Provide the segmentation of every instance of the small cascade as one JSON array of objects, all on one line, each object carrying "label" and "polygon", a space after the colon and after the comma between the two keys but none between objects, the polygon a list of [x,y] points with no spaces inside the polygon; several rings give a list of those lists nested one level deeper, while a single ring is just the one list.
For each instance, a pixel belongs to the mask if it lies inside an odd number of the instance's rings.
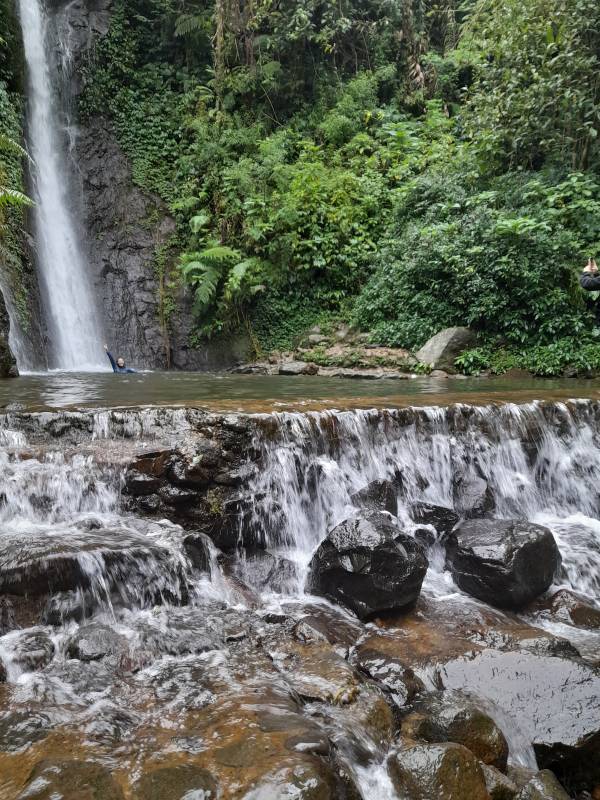
[{"label": "small cascade", "polygon": [[[400,800],[399,758],[408,746],[397,728],[397,715],[410,713],[411,703],[446,690],[467,696],[503,731],[512,765],[543,767],[535,736],[572,746],[595,725],[598,677],[586,659],[594,660],[595,631],[523,614],[507,614],[460,592],[445,568],[442,545],[429,550],[429,567],[417,609],[387,621],[363,623],[345,609],[304,593],[309,559],[332,526],[360,511],[356,493],[373,481],[387,480],[397,491],[399,527],[412,533],[411,506],[416,501],[457,506],[457,480],[473,474],[486,483],[495,501],[495,517],[523,517],[549,526],[564,558],[557,584],[583,595],[593,611],[597,607],[600,558],[600,495],[594,486],[600,465],[600,404],[593,402],[436,408],[260,415],[217,415],[191,409],[148,408],[0,415],[0,681],[8,683],[0,709],[0,795],[16,799],[29,779],[31,765],[20,756],[33,743],[51,762],[54,730],[71,749],[75,762],[116,765],[120,782],[129,787],[160,763],[195,770],[193,789],[225,797],[244,786],[245,797],[291,797],[298,787],[331,787],[339,778],[355,797]],[[197,526],[203,522],[177,493],[206,457],[218,481],[192,497],[224,485],[238,503],[241,541],[248,508],[254,545],[221,553]],[[128,466],[171,459],[164,473],[146,472],[149,485],[127,483]],[[218,452],[231,462],[236,451],[244,467],[229,484]],[[127,486],[136,486],[147,505],[132,504]],[[150,497],[167,498],[156,515]]]},{"label": "small cascade", "polygon": [[50,15],[42,0],[19,0],[19,6],[28,76],[28,132],[29,148],[33,163],[33,192],[36,203],[34,211],[38,271],[50,344],[48,361],[51,368],[67,370],[97,369],[105,366],[102,351],[102,332],[72,207],[68,149],[73,124],[67,110],[60,114],[60,98],[57,87],[59,66],[53,63],[53,35],[58,37],[59,57],[63,66],[68,66],[69,54],[64,26],[53,27]]},{"label": "small cascade", "polygon": [[486,481],[495,499],[495,516],[502,518],[523,518],[551,527],[563,556],[562,581],[571,588],[593,597],[600,596],[600,495],[596,478],[600,472],[599,427],[594,403],[569,403],[477,407],[456,405],[448,408],[277,414],[266,419],[270,435],[261,437],[262,460],[251,487],[256,524],[270,536],[269,547],[291,553],[304,567],[328,530],[357,510],[351,496],[375,480],[387,479],[397,487],[400,520],[407,529],[413,527],[407,511],[413,502],[422,501],[453,508],[458,477],[474,475]]}]

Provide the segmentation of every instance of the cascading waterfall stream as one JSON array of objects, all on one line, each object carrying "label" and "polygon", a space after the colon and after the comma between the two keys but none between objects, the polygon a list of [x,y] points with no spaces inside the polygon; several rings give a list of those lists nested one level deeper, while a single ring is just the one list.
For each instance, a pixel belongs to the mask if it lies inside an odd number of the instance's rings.
[{"label": "cascading waterfall stream", "polygon": [[[42,0],[20,0],[19,4],[29,87],[28,99],[29,113],[28,135],[30,152],[33,160],[36,238],[38,270],[50,342],[49,363],[51,368],[70,370],[94,370],[105,366],[102,354],[102,334],[84,258],[69,200],[69,169],[65,139],[68,132],[61,129],[57,105],[59,101],[52,74],[49,35],[49,19]],[[66,41],[60,41],[61,50],[67,50]]]},{"label": "cascading waterfall stream", "polygon": [[[359,622],[351,613],[303,593],[303,584],[310,557],[331,527],[358,510],[352,495],[373,480],[388,479],[398,487],[399,525],[411,533],[410,504],[418,500],[453,506],[455,477],[471,470],[484,477],[494,493],[496,517],[528,517],[552,528],[564,560],[558,583],[597,604],[600,563],[600,497],[595,484],[600,465],[600,406],[593,402],[474,407],[470,406],[227,417],[228,447],[236,448],[235,431],[254,434],[249,476],[240,489],[254,501],[254,521],[270,554],[293,563],[298,578],[282,588],[261,584],[261,553],[220,555],[211,543],[204,567],[194,563],[186,544],[190,531],[158,515],[153,520],[123,508],[124,451],[157,454],[180,446],[194,459],[194,436],[222,423],[222,418],[192,409],[152,408],[30,414],[12,411],[0,416],[0,522],[4,547],[0,552],[0,578],[19,594],[10,572],[20,573],[35,590],[48,573],[53,583],[41,624],[0,635],[0,656],[12,693],[9,712],[46,715],[49,722],[86,740],[86,749],[118,747],[116,761],[137,778],[155,755],[193,758],[221,747],[231,731],[250,722],[241,740],[251,742],[253,762],[285,732],[286,745],[273,759],[303,758],[316,747],[322,757],[324,737],[363,799],[401,800],[392,762],[402,744],[365,725],[359,700],[368,701],[365,686],[344,686],[343,674],[359,666],[360,648],[366,639],[388,640],[395,630]],[[431,552],[421,600],[441,632],[448,616],[465,617],[468,626],[490,627],[491,639],[475,649],[414,668],[428,693],[443,687],[470,693],[506,735],[512,763],[537,768],[530,715],[546,688],[571,726],[576,702],[586,713],[588,672],[580,661],[561,660],[560,652],[507,650],[500,640],[527,625],[527,616],[507,615],[460,592],[446,571],[441,553]],[[80,636],[119,648],[105,658],[79,651]],[[32,668],[27,658],[32,647],[51,654],[46,665]],[[330,621],[334,642],[311,627],[310,620]],[[572,640],[574,629],[558,630],[552,621],[547,630]],[[597,641],[596,631],[580,630],[582,644]],[[329,682],[345,689],[326,700]],[[537,617],[534,644],[544,647]],[[401,654],[411,649],[411,640],[399,638]],[[74,582],[81,584],[76,591],[56,581]],[[295,628],[305,623],[313,639]],[[369,677],[386,683],[385,671]],[[134,742],[132,760],[123,742]],[[248,584],[237,592],[240,574]],[[402,635],[403,616],[394,623]],[[563,713],[562,696],[570,703]]]}]

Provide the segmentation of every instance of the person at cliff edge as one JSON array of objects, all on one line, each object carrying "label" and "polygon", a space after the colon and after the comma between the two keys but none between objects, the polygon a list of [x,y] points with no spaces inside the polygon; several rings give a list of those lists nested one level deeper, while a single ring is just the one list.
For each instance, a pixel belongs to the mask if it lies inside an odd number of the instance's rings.
[{"label": "person at cliff edge", "polygon": [[589,258],[586,266],[581,273],[579,281],[582,288],[587,291],[593,293],[590,297],[591,303],[594,307],[596,322],[596,328],[595,335],[600,335],[600,273],[594,258]]},{"label": "person at cliff edge", "polygon": [[109,351],[108,347],[105,343],[104,348],[108,358],[111,364],[113,372],[122,374],[127,373],[135,373],[135,370],[126,366],[124,359],[120,356],[115,360],[113,356]]}]

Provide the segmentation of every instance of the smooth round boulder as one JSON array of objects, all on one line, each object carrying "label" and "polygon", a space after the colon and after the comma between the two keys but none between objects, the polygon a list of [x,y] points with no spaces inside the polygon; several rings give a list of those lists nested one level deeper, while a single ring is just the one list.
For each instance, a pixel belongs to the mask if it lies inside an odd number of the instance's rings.
[{"label": "smooth round boulder", "polygon": [[446,691],[433,693],[414,703],[410,712],[402,719],[402,734],[410,739],[420,739],[430,742],[450,741],[466,746],[482,763],[493,766],[502,771],[506,769],[509,748],[506,739],[497,724],[468,697],[457,691]]},{"label": "smooth round boulder", "polygon": [[515,610],[522,608],[549,588],[561,562],[560,553],[550,529],[526,521],[490,519],[478,519],[462,522],[448,536],[446,542],[446,563],[457,585],[465,592],[494,606]]},{"label": "smooth round boulder", "polygon": [[437,744],[412,744],[401,749],[390,759],[389,766],[391,777],[399,796],[408,800],[468,800],[489,800],[484,774],[477,759],[466,747],[453,743],[441,743]]},{"label": "smooth round boulder", "polygon": [[371,514],[361,517],[348,519],[333,529],[319,547],[310,562],[307,586],[310,591],[350,608],[362,619],[368,619],[382,613],[405,609],[413,606],[418,598],[428,566],[428,562],[422,547],[415,539],[399,531],[388,518],[381,514]]}]

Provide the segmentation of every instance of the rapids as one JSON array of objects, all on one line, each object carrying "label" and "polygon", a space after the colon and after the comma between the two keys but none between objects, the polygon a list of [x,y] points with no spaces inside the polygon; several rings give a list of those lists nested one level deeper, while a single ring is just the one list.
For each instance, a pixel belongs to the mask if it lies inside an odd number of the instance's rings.
[{"label": "rapids", "polygon": [[[563,562],[549,595],[566,588],[600,609],[600,405],[593,401],[470,406],[220,415],[187,408],[116,409],[36,413],[13,411],[0,416],[0,635],[0,660],[7,678],[0,686],[0,799],[43,797],[24,787],[42,763],[63,765],[65,757],[104,768],[114,776],[105,797],[143,796],[144,775],[158,766],[202,771],[202,798],[308,798],[310,785],[330,786],[328,797],[359,797],[391,800],[401,797],[388,766],[396,744],[391,706],[401,710],[410,700],[407,673],[427,691],[443,688],[468,690],[498,724],[509,743],[511,763],[534,768],[544,751],[545,732],[567,737],[570,747],[583,730],[598,729],[597,665],[600,641],[597,629],[577,626],[537,605],[518,615],[493,609],[459,591],[445,567],[440,545],[435,545],[417,609],[391,619],[361,624],[351,613],[305,593],[304,586],[310,556],[334,524],[357,512],[352,496],[373,480],[388,479],[397,488],[399,527],[414,533],[409,506],[417,500],[453,507],[455,476],[475,473],[486,481],[495,499],[495,516],[540,522],[554,533]],[[218,428],[226,460],[233,451],[245,467],[229,482],[214,465],[220,485],[245,498],[250,512],[239,523],[239,547],[223,556],[207,538],[189,543],[197,523],[163,486],[157,490],[163,504],[147,513],[126,488],[132,462],[166,452],[204,453],[199,444]]]}]

